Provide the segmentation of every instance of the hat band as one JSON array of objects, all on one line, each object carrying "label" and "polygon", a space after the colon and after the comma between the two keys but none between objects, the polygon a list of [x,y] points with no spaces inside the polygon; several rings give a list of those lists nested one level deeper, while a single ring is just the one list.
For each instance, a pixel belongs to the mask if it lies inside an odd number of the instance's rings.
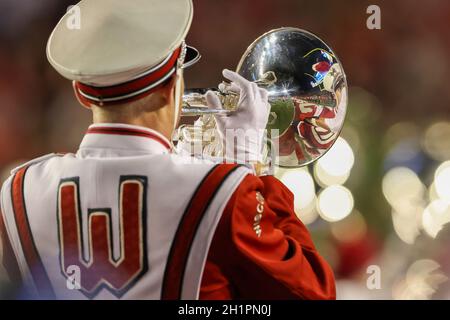
[{"label": "hat band", "polygon": [[158,66],[154,67],[135,78],[129,81],[115,85],[102,87],[89,85],[79,82],[74,82],[74,86],[79,99],[86,104],[91,104],[90,103],[103,105],[108,104],[131,102],[132,101],[137,100],[150,94],[157,89],[176,72],[177,64],[179,58],[182,53],[182,49],[181,47],[176,50],[162,62]]}]

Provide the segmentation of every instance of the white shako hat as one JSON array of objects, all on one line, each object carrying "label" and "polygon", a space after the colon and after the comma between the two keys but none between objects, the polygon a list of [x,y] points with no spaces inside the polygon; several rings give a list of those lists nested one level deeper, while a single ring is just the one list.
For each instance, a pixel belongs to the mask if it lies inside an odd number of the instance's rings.
[{"label": "white shako hat", "polygon": [[[148,95],[161,86],[181,69],[192,65],[200,59],[200,53],[195,49],[185,45],[184,40],[189,30],[193,16],[193,7],[192,0],[83,0],[66,13],[52,32],[47,45],[47,56],[50,63],[63,77],[73,81],[74,88],[80,102],[87,106],[92,103],[99,105],[120,104],[136,100]],[[79,25],[73,24],[74,19],[78,19]]]}]

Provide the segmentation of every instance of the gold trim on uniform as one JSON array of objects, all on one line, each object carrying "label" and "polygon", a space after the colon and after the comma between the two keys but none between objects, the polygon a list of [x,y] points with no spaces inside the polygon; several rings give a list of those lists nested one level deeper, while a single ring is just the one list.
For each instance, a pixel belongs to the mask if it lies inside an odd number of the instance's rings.
[{"label": "gold trim on uniform", "polygon": [[264,198],[260,192],[256,192],[256,199],[258,202],[256,209],[257,214],[256,214],[254,218],[253,229],[255,232],[258,238],[261,237],[262,231],[260,224],[262,217],[263,217],[265,200]]}]

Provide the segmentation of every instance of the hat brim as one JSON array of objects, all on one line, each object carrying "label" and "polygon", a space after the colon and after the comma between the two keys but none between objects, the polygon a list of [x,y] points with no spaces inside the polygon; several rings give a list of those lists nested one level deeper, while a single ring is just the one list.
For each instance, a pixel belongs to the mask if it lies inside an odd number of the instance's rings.
[{"label": "hat brim", "polygon": [[190,46],[186,46],[186,54],[185,61],[183,65],[183,68],[188,68],[195,64],[201,59],[201,55],[199,51],[195,48]]}]

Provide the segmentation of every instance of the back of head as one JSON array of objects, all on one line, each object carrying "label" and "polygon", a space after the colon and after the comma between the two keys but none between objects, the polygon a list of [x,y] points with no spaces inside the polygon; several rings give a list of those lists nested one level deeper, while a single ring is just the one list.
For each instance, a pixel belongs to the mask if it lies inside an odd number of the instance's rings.
[{"label": "back of head", "polygon": [[[82,105],[94,110],[94,121],[126,122],[136,118],[137,114],[161,113],[164,108],[175,109],[164,112],[164,120],[170,113],[172,124],[178,121],[182,90],[182,70],[186,63],[191,64],[199,59],[198,51],[185,45],[184,40],[189,30],[193,16],[192,0],[137,0],[130,2],[118,0],[82,0],[62,18],[51,34],[47,47],[47,57],[52,66],[64,77],[72,81],[76,96]],[[75,13],[80,15],[79,28],[74,28],[70,21]]]}]

